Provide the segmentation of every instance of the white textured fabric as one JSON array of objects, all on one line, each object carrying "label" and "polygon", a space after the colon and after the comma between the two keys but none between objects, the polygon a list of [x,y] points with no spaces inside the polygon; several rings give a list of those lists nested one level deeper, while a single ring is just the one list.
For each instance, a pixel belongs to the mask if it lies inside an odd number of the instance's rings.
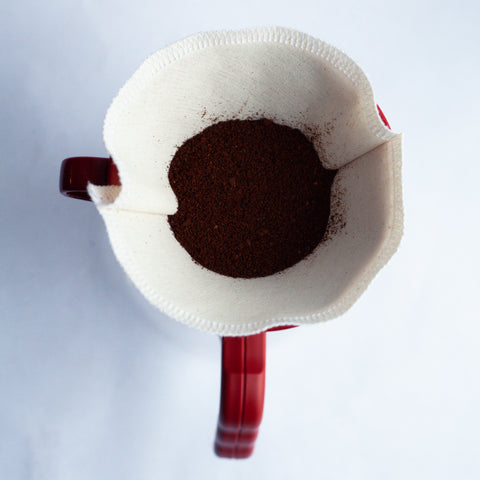
[{"label": "white textured fabric", "polygon": [[[278,325],[312,323],[338,316],[351,306],[398,247],[403,227],[401,188],[401,138],[385,127],[379,118],[369,82],[358,66],[344,54],[327,44],[297,31],[276,27],[237,31],[197,34],[157,52],[144,63],[122,89],[107,112],[104,129],[105,144],[119,171],[122,187],[112,192],[109,187],[89,186],[89,191],[105,221],[112,246],[118,259],[135,284],[152,303],[175,319],[203,330],[224,335],[243,335],[256,333]],[[190,138],[218,120],[266,118],[302,130],[322,154],[327,168],[340,168],[333,186],[330,220],[327,237],[308,257],[290,268],[271,276],[253,279],[233,279],[210,271],[195,263],[175,239],[166,218],[177,211],[177,201],[168,181],[168,168],[177,148]],[[342,229],[334,220],[342,219]]]},{"label": "white textured fabric", "polygon": [[111,185],[100,188],[97,186],[92,185],[93,188],[89,188],[89,193],[92,201],[99,207],[101,206],[108,205],[114,202],[118,196],[121,190],[121,186],[115,185]]}]

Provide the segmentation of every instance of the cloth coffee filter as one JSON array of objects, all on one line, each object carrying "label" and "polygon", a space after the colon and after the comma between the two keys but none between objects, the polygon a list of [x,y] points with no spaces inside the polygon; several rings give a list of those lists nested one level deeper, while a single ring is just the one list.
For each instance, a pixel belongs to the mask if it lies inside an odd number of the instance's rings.
[{"label": "cloth coffee filter", "polygon": [[[278,27],[196,34],[159,51],[146,60],[121,90],[107,112],[104,127],[104,143],[119,171],[121,186],[88,186],[89,192],[105,222],[114,252],[129,277],[149,301],[174,319],[202,330],[226,336],[254,334],[274,326],[307,324],[333,318],[345,312],[361,294],[381,267],[389,260],[398,247],[403,227],[401,188],[401,137],[385,127],[378,114],[369,82],[357,64],[334,47],[302,33]],[[325,238],[311,254],[294,266],[267,277],[247,279],[223,276],[198,265],[176,240],[168,222],[168,215],[176,213],[178,202],[168,182],[169,165],[177,150],[186,140],[218,121],[261,118],[299,129],[310,139],[328,168],[339,168],[332,187],[330,218]]]}]

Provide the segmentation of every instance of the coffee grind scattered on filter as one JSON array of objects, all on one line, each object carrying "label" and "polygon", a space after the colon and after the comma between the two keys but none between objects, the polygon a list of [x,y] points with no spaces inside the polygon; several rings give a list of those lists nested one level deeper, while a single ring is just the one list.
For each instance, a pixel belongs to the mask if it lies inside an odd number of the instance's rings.
[{"label": "coffee grind scattered on filter", "polygon": [[300,130],[280,125],[266,119],[258,120],[232,120],[214,124],[186,141],[176,152],[169,169],[169,180],[179,204],[178,212],[169,216],[170,226],[177,240],[200,265],[226,276],[248,278],[267,276],[288,268],[309,255],[321,241],[325,233],[330,211],[330,189],[337,170],[328,170],[324,168],[314,147]]},{"label": "coffee grind scattered on filter", "polygon": [[[122,186],[112,192],[112,186],[88,185],[88,191],[104,220],[115,255],[133,283],[152,304],[170,317],[200,330],[225,336],[250,335],[281,325],[311,324],[337,317],[349,309],[395,252],[402,237],[401,136],[387,129],[379,118],[371,85],[359,66],[335,47],[303,33],[280,27],[269,27],[243,30],[199,33],[158,51],[146,60],[122,88],[107,112],[104,127],[105,146],[118,168]],[[309,255],[287,268],[280,264],[255,272],[229,272],[235,275],[260,275],[267,270],[278,274],[238,279],[203,267],[176,238],[168,218],[179,211],[179,193],[174,191],[169,177],[170,163],[183,144],[219,121],[266,119],[302,131],[313,144],[324,167],[338,170],[331,186],[330,212],[326,233]],[[205,244],[218,257],[221,249],[208,238]],[[227,243],[230,258],[240,253]],[[246,255],[249,246],[246,237],[241,255]],[[282,257],[278,244],[272,249],[277,257]]]}]

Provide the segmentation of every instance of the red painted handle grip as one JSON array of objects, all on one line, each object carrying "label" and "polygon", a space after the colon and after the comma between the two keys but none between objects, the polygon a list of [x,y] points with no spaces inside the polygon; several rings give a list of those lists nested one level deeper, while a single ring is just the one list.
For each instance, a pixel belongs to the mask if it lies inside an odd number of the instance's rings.
[{"label": "red painted handle grip", "polygon": [[219,457],[236,458],[248,458],[252,453],[263,413],[265,381],[266,332],[254,335],[239,337],[222,337],[222,369],[220,410],[215,445],[215,452]]},{"label": "red painted handle grip", "polygon": [[97,185],[120,185],[120,182],[117,169],[111,158],[93,157],[72,157],[64,160],[61,166],[59,190],[62,194],[76,199],[80,199],[89,201],[91,200],[87,190],[87,186],[89,182]]}]

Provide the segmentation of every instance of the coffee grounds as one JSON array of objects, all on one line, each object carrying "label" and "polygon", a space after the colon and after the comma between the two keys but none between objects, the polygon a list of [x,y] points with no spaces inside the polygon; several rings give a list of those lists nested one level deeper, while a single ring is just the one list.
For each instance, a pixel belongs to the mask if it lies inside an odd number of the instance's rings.
[{"label": "coffee grounds", "polygon": [[299,130],[264,120],[236,120],[221,122],[211,126],[186,141],[177,151],[171,163],[168,178],[178,201],[178,211],[167,218],[175,237],[195,261],[208,269],[226,276],[248,278],[267,276],[290,267],[311,253],[324,237],[330,210],[330,190],[336,171],[324,169],[311,142]]}]

